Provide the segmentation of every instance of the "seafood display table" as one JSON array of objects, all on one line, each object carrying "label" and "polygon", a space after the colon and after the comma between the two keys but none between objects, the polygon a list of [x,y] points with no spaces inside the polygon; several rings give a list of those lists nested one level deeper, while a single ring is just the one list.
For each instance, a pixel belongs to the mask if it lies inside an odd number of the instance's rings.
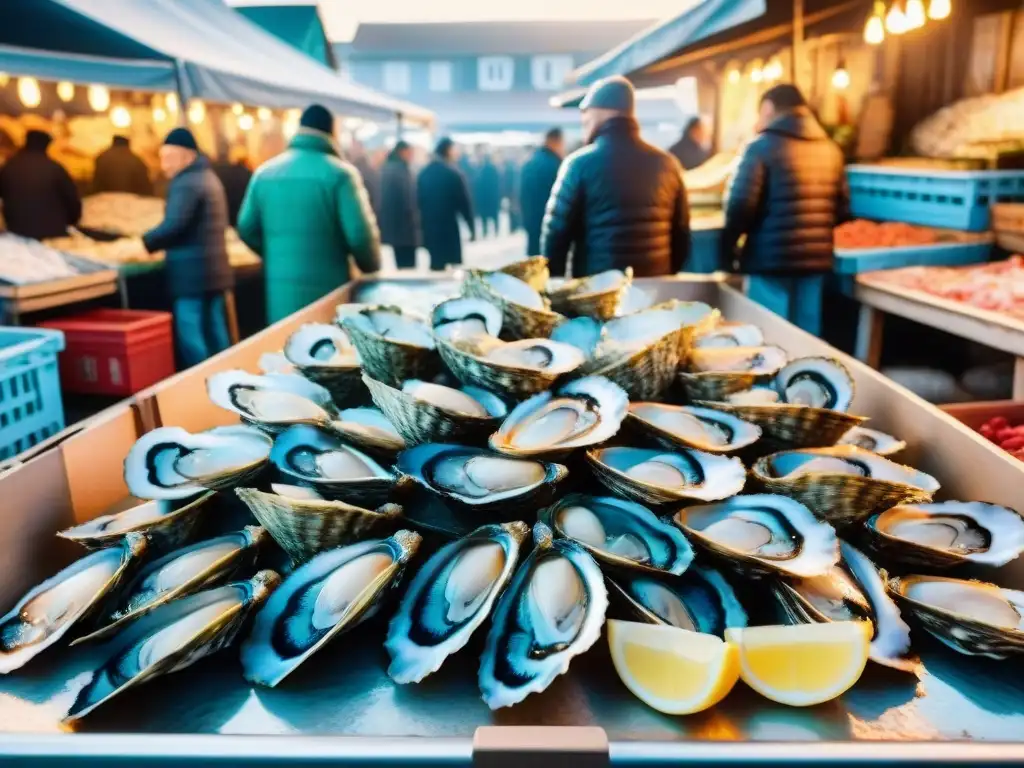
[{"label": "seafood display table", "polygon": [[0,322],[18,326],[23,315],[120,293],[124,304],[124,290],[116,270],[110,269],[101,270],[62,279],[22,285],[11,285],[0,282]]},{"label": "seafood display table", "polygon": [[[242,679],[237,653],[228,652],[119,697],[82,724],[82,733],[58,736],[59,722],[97,662],[97,649],[81,646],[43,657],[16,674],[0,677],[0,762],[37,755],[67,766],[116,759],[126,764],[309,765],[554,765],[663,765],[868,762],[1024,762],[1024,676],[1020,662],[967,658],[915,634],[924,666],[920,677],[872,665],[853,689],[831,703],[802,709],[773,704],[740,685],[720,704],[698,715],[676,718],[657,713],[632,696],[617,678],[603,640],[582,656],[548,690],[512,708],[493,712],[480,700],[476,674],[484,637],[475,635],[467,648],[419,685],[398,686],[386,675],[387,655],[382,646],[388,615],[373,618],[325,649],[276,689],[254,688]],[[121,460],[141,432],[165,424],[200,430],[235,420],[205,398],[205,380],[214,373],[237,367],[254,370],[260,354],[279,351],[285,338],[304,323],[330,321],[336,303],[427,290],[449,293],[454,284],[413,278],[354,283],[199,366],[138,395],[129,408],[118,409],[0,477],[5,525],[0,535],[0,604],[5,605],[78,554],[52,533],[126,503]],[[769,341],[796,355],[831,355],[847,366],[856,382],[855,412],[871,418],[870,424],[909,441],[905,461],[943,480],[944,497],[980,499],[1013,507],[1024,484],[1024,466],[952,418],[872,370],[797,329],[713,278],[680,277],[634,282],[658,301],[674,298],[709,302],[731,320],[760,325]],[[989,578],[1007,586],[1024,588],[1024,567],[1018,563],[997,571]],[[934,741],[1016,741],[1003,745],[959,744],[937,746]],[[526,751],[519,759],[506,754],[517,746]],[[545,739],[535,728],[557,726]],[[530,726],[522,734],[504,728]]]}]

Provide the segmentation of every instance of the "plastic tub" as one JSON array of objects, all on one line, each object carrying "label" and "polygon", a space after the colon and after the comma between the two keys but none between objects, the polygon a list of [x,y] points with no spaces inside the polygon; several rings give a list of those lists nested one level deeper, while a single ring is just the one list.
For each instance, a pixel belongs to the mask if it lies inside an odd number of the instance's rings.
[{"label": "plastic tub", "polygon": [[63,429],[64,417],[58,366],[58,354],[64,347],[64,336],[60,331],[2,327],[0,331],[0,460],[11,458]]},{"label": "plastic tub", "polygon": [[848,249],[836,248],[834,271],[839,274],[857,274],[862,272],[916,266],[959,266],[982,263],[990,260],[993,247],[992,240],[977,242],[938,243],[932,245],[888,248]]}]

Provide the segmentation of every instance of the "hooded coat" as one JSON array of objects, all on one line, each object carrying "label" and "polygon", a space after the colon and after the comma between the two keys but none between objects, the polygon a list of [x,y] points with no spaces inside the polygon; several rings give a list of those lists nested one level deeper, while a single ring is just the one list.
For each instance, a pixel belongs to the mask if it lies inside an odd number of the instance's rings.
[{"label": "hooded coat", "polygon": [[77,224],[82,214],[81,200],[74,182],[64,167],[48,156],[47,151],[52,139],[47,133],[32,130],[27,133],[25,146],[14,154],[0,170],[0,192],[7,229],[14,234],[36,239],[64,237],[69,227]]}]

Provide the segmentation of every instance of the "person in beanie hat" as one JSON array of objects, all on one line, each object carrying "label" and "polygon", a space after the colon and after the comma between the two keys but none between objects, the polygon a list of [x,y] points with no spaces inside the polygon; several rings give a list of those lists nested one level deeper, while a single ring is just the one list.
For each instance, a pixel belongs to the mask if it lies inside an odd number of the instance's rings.
[{"label": "person in beanie hat", "polygon": [[417,180],[417,192],[423,232],[423,244],[429,251],[431,270],[443,270],[447,264],[460,264],[462,260],[460,216],[469,229],[471,241],[476,239],[475,222],[472,201],[467,180],[457,166],[458,150],[451,138],[444,137],[437,143],[432,161],[421,171]]},{"label": "person in beanie hat", "polygon": [[382,241],[393,248],[397,267],[401,269],[415,268],[417,247],[420,243],[420,221],[413,174],[411,168],[412,148],[407,142],[399,140],[389,154],[381,173],[380,225]]},{"label": "person in beanie hat", "polygon": [[169,179],[164,221],[143,235],[142,243],[149,252],[165,251],[165,273],[173,310],[175,335],[181,361],[185,367],[190,367],[227,348],[231,344],[226,312],[226,293],[233,288],[234,280],[227,253],[225,234],[228,227],[228,213],[225,193],[207,158],[200,153],[195,137],[187,128],[177,127],[168,134],[159,153],[162,172]]},{"label": "person in beanie hat", "polygon": [[623,77],[609,77],[592,85],[580,105],[585,146],[570,155],[562,165],[548,202],[543,225],[541,253],[548,258],[552,275],[565,275],[570,250],[572,254],[572,276],[578,277],[631,266],[638,277],[674,274],[682,269],[690,253],[689,209],[682,168],[676,158],[642,140],[634,113],[635,95],[631,83]]},{"label": "person in beanie hat", "polygon": [[313,103],[302,114],[299,127],[287,150],[258,167],[247,189],[238,218],[238,232],[243,241],[263,258],[268,321],[277,322],[351,280],[350,256],[363,273],[376,272],[380,267],[380,239],[377,223],[359,172],[342,158],[333,136],[334,120],[327,108]]}]

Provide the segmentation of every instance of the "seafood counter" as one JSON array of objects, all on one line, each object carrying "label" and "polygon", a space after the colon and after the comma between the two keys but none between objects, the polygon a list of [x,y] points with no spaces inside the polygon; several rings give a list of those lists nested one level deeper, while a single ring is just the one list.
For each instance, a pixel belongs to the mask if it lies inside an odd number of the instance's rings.
[{"label": "seafood counter", "polygon": [[[765,314],[728,317],[744,300],[709,282],[702,294],[723,303],[665,298],[663,289],[619,272],[550,285],[544,260],[532,259],[496,272],[468,272],[460,282],[426,283],[425,316],[378,304],[342,303],[333,322],[299,326],[261,371],[217,370],[205,379],[209,400],[238,423],[194,432],[169,424],[143,434],[124,457],[124,479],[135,502],[57,533],[78,557],[6,605],[0,623],[0,730],[57,731],[467,736],[481,724],[596,725],[625,740],[1008,739],[1024,733],[1019,680],[1024,595],[1010,567],[1024,548],[1024,525],[1003,482],[984,498],[985,481],[946,475],[956,461],[918,444],[920,434],[890,434],[865,418],[890,407],[914,418],[925,406],[913,400],[858,408],[859,391],[880,392],[875,375],[838,355],[792,353],[788,348],[824,347]],[[963,447],[961,458],[993,456],[992,480],[1017,477],[1018,468],[955,425],[940,423]],[[944,484],[977,492],[967,499],[942,494]],[[900,462],[925,457],[928,472]]]}]

